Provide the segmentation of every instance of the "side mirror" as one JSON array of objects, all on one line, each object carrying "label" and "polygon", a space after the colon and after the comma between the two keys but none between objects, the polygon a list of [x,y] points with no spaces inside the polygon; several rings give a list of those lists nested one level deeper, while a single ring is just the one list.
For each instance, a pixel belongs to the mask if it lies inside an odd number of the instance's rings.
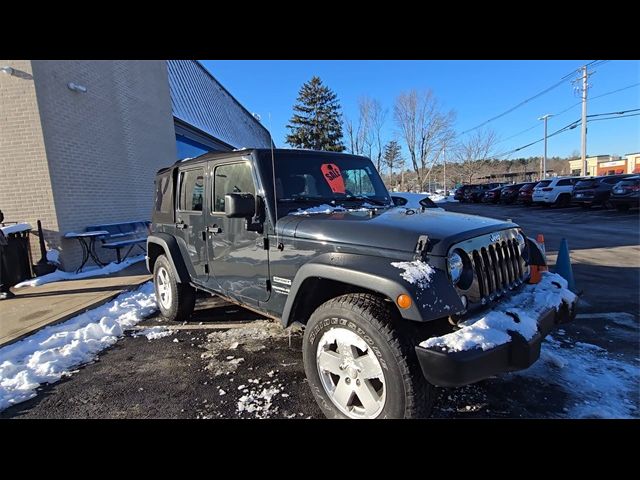
[{"label": "side mirror", "polygon": [[253,195],[249,193],[229,193],[225,195],[225,216],[229,218],[244,218],[249,219],[255,215],[255,199]]}]

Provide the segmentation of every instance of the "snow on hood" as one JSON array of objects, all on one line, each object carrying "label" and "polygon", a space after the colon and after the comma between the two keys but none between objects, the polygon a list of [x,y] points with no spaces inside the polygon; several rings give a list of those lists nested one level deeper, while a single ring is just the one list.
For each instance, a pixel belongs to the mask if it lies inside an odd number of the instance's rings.
[{"label": "snow on hood", "polygon": [[[420,346],[425,348],[436,347],[453,351],[464,351],[476,348],[487,350],[512,341],[508,331],[518,332],[528,341],[538,332],[537,319],[542,312],[552,308],[557,311],[563,303],[572,304],[577,297],[568,288],[566,280],[557,274],[543,271],[541,281],[537,284],[524,286],[521,292],[513,296],[506,301],[498,304],[493,310],[471,318],[461,324],[461,329],[443,336],[430,338],[422,342]],[[519,319],[518,324],[508,312],[516,314]]]},{"label": "snow on hood", "polygon": [[359,208],[348,208],[338,205],[334,206],[327,204],[323,204],[321,205],[312,207],[305,209],[299,209],[296,211],[288,213],[291,215],[301,215],[324,214],[330,214],[336,212],[348,212],[367,211],[371,208],[375,208],[373,206],[366,204]]},{"label": "snow on hood", "polygon": [[428,287],[432,276],[435,272],[434,268],[429,265],[429,264],[419,260],[408,262],[391,262],[391,265],[397,268],[404,270],[404,272],[400,273],[401,277],[411,284],[417,284],[419,288],[423,289]]}]

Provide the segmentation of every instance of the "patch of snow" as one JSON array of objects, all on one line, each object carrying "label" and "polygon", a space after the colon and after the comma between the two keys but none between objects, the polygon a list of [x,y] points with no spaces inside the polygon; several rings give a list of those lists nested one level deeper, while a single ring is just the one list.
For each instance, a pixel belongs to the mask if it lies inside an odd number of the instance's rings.
[{"label": "patch of snow", "polygon": [[[439,337],[431,337],[419,344],[424,348],[437,347],[454,351],[464,351],[476,348],[487,350],[512,341],[508,331],[519,332],[526,340],[530,340],[537,332],[537,319],[545,311],[553,308],[557,311],[563,302],[570,304],[577,298],[567,287],[567,281],[557,274],[549,272],[543,272],[541,281],[537,284],[524,286],[521,292],[500,303],[492,310],[487,313],[473,317],[461,323],[462,329]],[[518,322],[508,313],[514,313],[520,318]]]},{"label": "patch of snow", "polygon": [[140,321],[157,310],[153,282],[146,282],[136,291],[123,293],[109,303],[88,311],[59,324],[46,327],[21,341],[0,348],[0,411],[37,395],[36,388],[43,383],[55,383],[63,376],[71,375],[77,367],[95,359],[97,353],[112,345],[124,334],[124,330],[134,326]]},{"label": "patch of snow", "polygon": [[564,416],[572,418],[636,418],[640,417],[639,404],[639,391],[640,363],[636,359],[635,364],[614,358],[604,349],[580,342],[571,343],[563,338],[562,343],[550,337],[543,342],[540,360],[526,370],[514,373],[513,375],[534,378],[548,384],[557,385],[567,393],[569,405],[564,408]]},{"label": "patch of snow", "polygon": [[176,332],[165,327],[159,326],[153,326],[155,327],[150,327],[135,333],[132,337],[145,336],[149,340],[153,340],[166,337],[171,335]]},{"label": "patch of snow", "polygon": [[24,281],[16,285],[15,288],[29,287],[33,287],[53,282],[65,280],[73,280],[115,273],[124,269],[133,264],[145,260],[144,254],[124,259],[121,263],[112,262],[104,267],[89,267],[79,273],[57,270],[49,274],[38,277],[30,280]]},{"label": "patch of snow", "polygon": [[281,390],[275,387],[271,387],[269,388],[263,388],[262,391],[253,390],[239,398],[237,405],[237,411],[240,413],[244,412],[249,413],[255,413],[255,418],[267,418],[270,414],[273,399]]},{"label": "patch of snow", "polygon": [[60,251],[56,249],[51,249],[46,251],[46,258],[48,262],[57,265],[61,264],[60,263],[59,261]]},{"label": "patch of snow", "polygon": [[227,394],[225,393],[227,392],[222,389],[219,389],[219,392],[218,392],[220,396]]},{"label": "patch of snow", "polygon": [[178,338],[174,338],[173,343],[179,343],[179,339]]},{"label": "patch of snow", "polygon": [[291,215],[301,215],[324,214],[330,214],[336,212],[348,212],[369,211],[369,209],[374,207],[372,205],[364,204],[359,208],[346,208],[340,205],[334,206],[326,204],[321,205],[312,207],[305,209],[299,209],[296,211],[288,213]]},{"label": "patch of snow", "polygon": [[419,288],[427,288],[431,279],[431,276],[436,272],[429,264],[419,260],[415,260],[410,262],[391,262],[391,265],[397,268],[404,270],[405,271],[399,275],[410,284],[417,284]]},{"label": "patch of snow", "polygon": [[26,223],[22,222],[24,223],[19,223],[2,227],[0,227],[0,230],[6,235],[32,230],[32,226],[30,224]]}]

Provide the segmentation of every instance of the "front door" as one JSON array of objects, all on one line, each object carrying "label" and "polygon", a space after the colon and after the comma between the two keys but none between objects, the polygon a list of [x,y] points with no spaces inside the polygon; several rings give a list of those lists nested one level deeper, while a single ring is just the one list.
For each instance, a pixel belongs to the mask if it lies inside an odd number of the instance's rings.
[{"label": "front door", "polygon": [[216,283],[218,288],[227,296],[255,305],[260,301],[267,301],[269,294],[267,283],[269,273],[268,260],[268,252],[264,247],[264,235],[247,229],[245,218],[228,218],[224,215],[225,205],[225,194],[230,193],[250,193],[256,195],[255,181],[251,165],[248,161],[236,161],[230,162],[210,162],[209,169],[213,187],[211,206],[207,219],[208,233],[208,251],[211,283]]},{"label": "front door", "polygon": [[178,182],[178,190],[176,210],[176,236],[182,239],[185,243],[180,247],[186,251],[190,265],[191,273],[198,283],[206,283],[208,275],[206,271],[207,249],[204,233],[205,227],[203,212],[203,206],[205,195],[204,166],[180,170]]}]

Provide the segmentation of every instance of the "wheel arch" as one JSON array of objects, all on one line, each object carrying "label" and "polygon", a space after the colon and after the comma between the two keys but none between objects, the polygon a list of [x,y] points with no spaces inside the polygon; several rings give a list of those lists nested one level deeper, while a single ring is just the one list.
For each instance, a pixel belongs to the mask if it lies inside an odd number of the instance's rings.
[{"label": "wheel arch", "polygon": [[165,233],[157,233],[148,237],[147,242],[147,269],[152,274],[157,258],[161,255],[165,255],[169,261],[176,279],[177,283],[190,283],[190,276],[184,261],[179,247],[175,237]]}]

